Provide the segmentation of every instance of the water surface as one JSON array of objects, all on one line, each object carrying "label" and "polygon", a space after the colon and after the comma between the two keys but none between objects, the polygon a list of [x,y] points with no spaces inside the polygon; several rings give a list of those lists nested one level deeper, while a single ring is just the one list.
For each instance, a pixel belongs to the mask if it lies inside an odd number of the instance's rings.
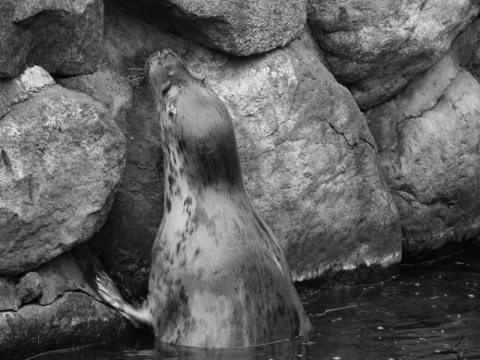
[{"label": "water surface", "polygon": [[288,359],[347,360],[353,359],[368,360],[433,359],[437,360],[480,359],[480,252],[474,253],[470,252],[428,267],[404,267],[398,276],[386,283],[338,290],[328,292],[312,291],[300,295],[314,327],[308,340],[299,339],[244,349],[220,350],[210,350],[168,346],[157,341],[149,334],[141,333],[129,339],[87,347],[75,350],[50,353],[31,358],[37,360],[54,360],[59,359],[82,360],[189,359],[241,360]]}]

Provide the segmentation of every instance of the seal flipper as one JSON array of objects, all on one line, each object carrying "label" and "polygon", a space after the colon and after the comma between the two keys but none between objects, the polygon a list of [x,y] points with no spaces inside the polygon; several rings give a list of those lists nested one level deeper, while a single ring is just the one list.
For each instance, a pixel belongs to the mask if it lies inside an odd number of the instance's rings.
[{"label": "seal flipper", "polygon": [[147,328],[153,331],[152,320],[148,308],[146,301],[141,308],[136,308],[126,302],[121,295],[118,289],[115,285],[112,280],[104,271],[100,271],[96,276],[99,294],[103,300],[117,310],[137,328]]}]

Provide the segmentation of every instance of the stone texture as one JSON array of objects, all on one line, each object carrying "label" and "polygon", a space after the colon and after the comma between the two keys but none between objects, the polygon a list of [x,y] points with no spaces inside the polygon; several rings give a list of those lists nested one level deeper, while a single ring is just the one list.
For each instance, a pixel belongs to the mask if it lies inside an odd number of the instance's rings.
[{"label": "stone texture", "polygon": [[9,277],[1,278],[0,276],[0,315],[2,311],[18,311],[21,304],[20,300],[17,296],[17,292],[14,279]]},{"label": "stone texture", "polygon": [[46,1],[25,0],[21,1],[13,0],[2,0],[0,4],[0,55],[0,77],[16,77],[23,71],[26,66],[38,65],[44,67],[48,72],[64,75],[76,75],[94,72],[97,68],[101,57],[101,42],[103,30],[103,2],[99,0],[50,0]]},{"label": "stone texture", "polygon": [[12,110],[11,106],[20,102],[22,102],[28,99],[28,94],[19,78],[4,80],[0,78],[0,119],[2,118]]},{"label": "stone texture", "polygon": [[18,297],[22,304],[27,304],[31,302],[41,296],[43,292],[43,281],[41,277],[38,273],[34,272],[29,272],[23,276],[20,280],[17,286],[17,290],[16,292]]},{"label": "stone texture", "polygon": [[480,20],[476,20],[457,40],[459,51],[463,60],[463,64],[461,61],[461,66],[464,66],[480,83]]},{"label": "stone texture", "polygon": [[[363,116],[348,91],[337,83],[320,61],[318,52],[311,35],[307,32],[286,47],[252,59],[231,59],[213,70],[202,67],[204,53],[187,54],[186,61],[192,72],[212,86],[226,104],[233,118],[246,188],[256,207],[278,237],[285,252],[295,279],[300,280],[328,276],[337,271],[357,269],[361,265],[386,267],[401,260],[400,231],[397,212],[376,164],[376,152],[374,143]],[[210,61],[218,62],[218,58]]]},{"label": "stone texture", "polygon": [[[102,225],[111,206],[113,189],[120,180],[124,159],[124,138],[102,105],[86,95],[68,90],[56,85],[47,86],[36,93],[27,93],[19,90],[22,81],[16,79],[6,81],[6,88],[13,91],[4,91],[4,82],[0,83],[1,93],[6,93],[10,109],[0,121],[0,252],[2,256],[0,263],[0,274],[15,274],[27,271],[54,258],[79,243],[87,241]],[[31,77],[30,85],[34,83]]]},{"label": "stone texture", "polygon": [[98,301],[102,301],[98,295],[95,274],[103,268],[98,259],[93,256],[86,245],[82,244],[63,254],[48,263],[43,265],[36,269],[38,275],[42,280],[42,291],[41,296],[38,300],[39,305],[49,305],[64,294],[69,291],[83,292]]},{"label": "stone texture", "polygon": [[26,69],[20,76],[20,82],[22,85],[25,92],[37,92],[46,86],[52,85],[56,84],[54,80],[48,72],[44,69],[36,65]]},{"label": "stone texture", "polygon": [[123,336],[133,328],[119,313],[102,304],[98,294],[95,276],[102,267],[98,260],[90,252],[87,245],[82,244],[63,254],[51,261],[21,276],[0,278],[0,359],[21,359],[51,350],[90,344]]},{"label": "stone texture", "polygon": [[[319,60],[318,49],[308,32],[284,48],[259,56],[248,58],[229,57],[164,32],[107,8],[105,22],[105,47],[109,61],[97,74],[61,81],[65,85],[81,89],[107,104],[116,115],[116,122],[125,123],[128,151],[126,172],[107,222],[93,242],[107,268],[122,282],[127,294],[140,295],[134,284],[141,270],[148,274],[150,247],[161,219],[163,198],[160,169],[158,129],[155,124],[154,105],[145,80],[129,81],[132,68],[143,69],[145,58],[161,48],[169,47],[179,54],[192,74],[208,82],[225,102],[234,119],[239,150],[247,189],[256,207],[278,236],[297,279],[321,276],[340,270],[353,270],[361,264],[387,266],[400,261],[400,231],[396,209],[376,166],[374,144],[362,114],[346,89],[338,85]],[[124,89],[116,94],[108,89]]]},{"label": "stone texture", "polygon": [[17,312],[0,312],[0,358],[7,360],[25,359],[37,354],[53,350],[67,348],[112,340],[124,336],[127,332],[132,330],[132,326],[114,310],[83,293],[69,292],[47,307],[36,304],[30,304],[23,307]]},{"label": "stone texture", "polygon": [[[445,57],[427,72],[414,80],[391,101],[373,108],[366,113],[370,128],[379,147],[380,162],[401,217],[405,261],[421,261],[440,256],[456,247],[465,247],[480,234],[480,118],[480,84],[463,68],[473,56],[475,47],[466,48],[462,44],[471,44],[471,34],[468,30]],[[477,22],[472,30],[476,33],[479,27]]]},{"label": "stone texture", "polygon": [[268,51],[275,48],[284,46],[300,34],[306,21],[306,0],[232,0],[224,1],[180,0],[157,1],[143,0],[133,2],[128,0],[114,0],[117,2],[149,21],[169,29],[186,38],[192,39],[211,48],[218,49],[227,53],[239,56],[244,56]]},{"label": "stone texture", "polygon": [[441,59],[448,50],[452,41],[478,14],[479,6],[477,1],[469,0],[452,1],[448,0],[419,0],[407,1],[385,0],[374,1],[364,0],[309,0],[308,11],[308,22],[317,41],[325,52],[325,56],[332,72],[339,81],[347,86],[362,109],[367,109],[384,101],[400,91],[411,80],[428,69]]}]

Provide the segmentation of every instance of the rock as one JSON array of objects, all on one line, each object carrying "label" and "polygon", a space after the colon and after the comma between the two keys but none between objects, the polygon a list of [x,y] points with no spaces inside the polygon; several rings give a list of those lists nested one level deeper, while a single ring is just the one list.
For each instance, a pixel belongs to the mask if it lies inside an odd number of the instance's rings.
[{"label": "rock", "polygon": [[27,304],[31,302],[41,296],[43,292],[43,283],[42,279],[38,273],[34,272],[29,272],[23,276],[20,280],[19,284],[17,286],[17,296],[22,303],[23,304]]},{"label": "rock", "polygon": [[[468,69],[468,70],[480,83],[480,20],[476,20],[461,36],[457,40],[459,51],[464,62],[461,61],[460,65]],[[463,49],[467,49],[466,54],[463,54]]]},{"label": "rock", "polygon": [[480,20],[476,20],[462,33],[457,37],[452,45],[452,51],[456,53],[459,60],[460,66],[466,68],[471,72],[477,65],[478,67],[480,53],[479,49],[480,45]]},{"label": "rock", "polygon": [[108,341],[125,336],[133,328],[120,314],[114,310],[83,293],[69,292],[48,306],[43,306],[36,304],[25,305],[17,312],[1,312],[0,317],[0,358],[7,360],[25,359],[43,352]]},{"label": "rock", "polygon": [[[151,246],[162,217],[163,191],[163,175],[157,175],[161,171],[160,146],[154,106],[147,81],[128,82],[128,68],[143,69],[145,58],[161,48],[170,47],[181,56],[190,72],[207,82],[223,99],[232,115],[247,189],[256,207],[278,236],[297,280],[324,276],[339,270],[353,270],[362,264],[383,268],[400,262],[401,251],[400,231],[397,211],[377,168],[375,147],[364,118],[348,91],[337,83],[321,63],[317,47],[308,32],[284,48],[250,58],[230,57],[158,30],[153,27],[106,8],[105,46],[109,61],[97,74],[59,81],[66,86],[82,89],[92,96],[115,108],[117,123],[126,121],[128,157],[125,175],[106,224],[92,242],[109,271],[116,276],[126,293],[135,297],[142,295],[135,283],[142,276],[147,277]],[[116,94],[112,89],[123,89]]]},{"label": "rock", "polygon": [[210,2],[201,0],[174,0],[154,2],[147,0],[133,2],[128,0],[113,0],[144,18],[148,21],[166,27],[183,37],[192,39],[211,48],[220,50],[226,53],[239,56],[243,56],[265,52],[275,48],[284,46],[300,34],[306,21],[306,0],[235,0]]},{"label": "rock", "polygon": [[366,109],[385,101],[397,93],[407,85],[409,81],[427,70],[441,59],[448,50],[453,39],[467,27],[478,15],[479,7],[477,2],[469,0],[452,1],[446,0],[424,0],[404,1],[382,0],[373,2],[368,0],[309,0],[308,11],[308,22],[317,41],[325,53],[326,59],[335,77],[349,88],[360,107]]},{"label": "rock", "polygon": [[0,349],[0,359],[22,359],[46,351],[106,341],[124,336],[133,328],[119,313],[101,303],[95,278],[97,272],[102,269],[100,262],[91,253],[86,244],[82,244],[63,254],[51,261],[22,276],[15,287],[13,277],[0,278]]},{"label": "rock", "polygon": [[[277,236],[284,250],[295,280],[322,278],[326,280],[336,272],[346,270],[353,272],[364,265],[372,268],[376,265],[384,269],[399,262],[401,257],[401,238],[397,211],[377,167],[375,145],[362,114],[347,89],[337,83],[320,61],[320,56],[309,33],[305,32],[302,37],[285,47],[251,59],[229,58],[227,62],[211,70],[201,64],[206,60],[202,51],[190,50],[185,59],[191,72],[209,84],[223,100],[233,118],[246,188],[255,206]],[[212,64],[220,60],[213,56]],[[345,277],[344,282],[356,281]]]},{"label": "rock", "polygon": [[42,280],[43,286],[43,290],[42,295],[37,302],[41,305],[47,305],[52,303],[66,292],[71,291],[78,291],[87,294],[98,301],[102,301],[96,292],[97,287],[95,277],[96,273],[103,268],[99,262],[90,252],[87,246],[82,244],[63,254],[48,263],[43,265],[36,269]]},{"label": "rock", "polygon": [[0,79],[0,119],[2,118],[11,111],[11,106],[20,102],[22,102],[28,99],[28,94],[19,78],[14,79],[7,79],[9,80]]},{"label": "rock", "polygon": [[[480,84],[460,64],[465,62],[465,49],[458,49],[454,45],[451,51],[438,63],[427,72],[414,80],[391,101],[373,108],[366,113],[370,128],[378,145],[381,167],[400,213],[402,226],[404,261],[417,262],[431,259],[452,251],[454,247],[465,247],[480,234],[480,152]],[[466,59],[471,58],[471,54],[467,54]]]},{"label": "rock", "polygon": [[22,1],[10,0],[5,0],[0,3],[0,66],[0,78],[5,77],[9,78],[18,76],[26,66],[39,65],[51,73],[66,75],[76,75],[94,72],[98,67],[102,54],[100,45],[103,33],[103,2],[99,0],[62,0],[42,1],[26,0]]},{"label": "rock", "polygon": [[54,80],[46,70],[38,66],[34,66],[26,69],[20,76],[20,81],[23,86],[23,89],[27,92],[37,92],[46,86],[52,85],[56,84]]},{"label": "rock", "polygon": [[15,284],[13,279],[9,277],[1,278],[0,276],[0,313],[6,311],[18,311],[18,310],[22,302],[18,299]]},{"label": "rock", "polygon": [[120,179],[123,168],[125,145],[123,136],[102,105],[85,95],[65,89],[58,85],[47,86],[36,93],[19,93],[17,80],[10,80],[6,85],[21,95],[21,99],[29,98],[10,106],[11,110],[0,121],[0,251],[2,258],[0,265],[0,274],[5,275],[22,273],[49,261],[79,243],[87,241],[102,225],[110,208],[113,198],[112,193]]}]

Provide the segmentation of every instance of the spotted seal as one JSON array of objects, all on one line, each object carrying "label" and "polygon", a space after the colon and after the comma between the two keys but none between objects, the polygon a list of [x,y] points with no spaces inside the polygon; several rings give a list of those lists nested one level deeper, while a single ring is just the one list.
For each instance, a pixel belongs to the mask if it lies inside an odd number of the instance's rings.
[{"label": "spotted seal", "polygon": [[153,246],[148,298],[141,307],[135,308],[124,301],[109,278],[104,273],[96,276],[102,298],[135,324],[150,327],[160,341],[178,345],[213,348],[246,347],[305,335],[310,325],[291,278],[287,262],[275,236],[254,209],[244,189],[231,117],[219,97],[204,83],[193,77],[174,53],[168,49],[152,55],[147,62],[148,76],[154,93],[161,129],[164,158],[165,187],[164,216]]}]

